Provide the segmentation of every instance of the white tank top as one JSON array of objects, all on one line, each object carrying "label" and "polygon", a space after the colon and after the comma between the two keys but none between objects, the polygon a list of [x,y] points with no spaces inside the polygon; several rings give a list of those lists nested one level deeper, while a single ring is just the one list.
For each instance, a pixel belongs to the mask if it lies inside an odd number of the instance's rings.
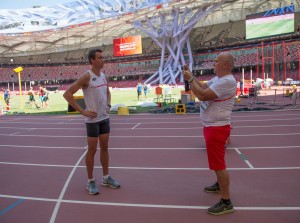
[{"label": "white tank top", "polygon": [[107,89],[108,87],[106,79],[104,74],[101,72],[99,77],[96,75],[90,70],[88,72],[90,75],[90,79],[88,87],[85,89],[83,89],[84,99],[86,107],[86,110],[93,111],[97,113],[97,117],[92,119],[92,118],[87,117],[85,120],[86,123],[93,123],[101,121],[106,119],[109,118],[109,114],[107,112]]}]

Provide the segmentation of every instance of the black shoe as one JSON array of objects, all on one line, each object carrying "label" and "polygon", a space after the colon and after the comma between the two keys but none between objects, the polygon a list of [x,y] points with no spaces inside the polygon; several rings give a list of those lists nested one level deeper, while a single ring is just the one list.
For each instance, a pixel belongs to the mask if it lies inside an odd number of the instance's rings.
[{"label": "black shoe", "polygon": [[221,215],[230,213],[234,212],[234,210],[233,206],[231,202],[229,204],[225,204],[222,199],[218,202],[218,203],[213,206],[209,208],[208,209],[208,213],[214,215]]},{"label": "black shoe", "polygon": [[220,188],[218,182],[216,182],[216,183],[210,186],[205,187],[204,190],[205,192],[212,193],[220,193]]}]

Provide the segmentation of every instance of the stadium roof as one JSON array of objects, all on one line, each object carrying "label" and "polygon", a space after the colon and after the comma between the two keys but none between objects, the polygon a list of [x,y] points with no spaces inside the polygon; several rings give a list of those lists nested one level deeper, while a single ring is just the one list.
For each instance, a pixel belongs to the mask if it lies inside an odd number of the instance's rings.
[{"label": "stadium roof", "polygon": [[[158,12],[167,13],[171,11],[174,7],[179,8],[181,12],[187,7],[195,11],[200,6],[204,4],[213,4],[222,0],[157,0],[153,1],[149,0],[121,0],[117,1],[105,0],[72,0],[68,3],[53,6],[16,10],[0,10],[0,57],[14,57],[68,51],[106,45],[111,45],[114,38],[136,35],[141,35],[146,38],[148,36],[132,27],[135,20],[144,20],[146,15],[150,18],[158,14]],[[299,10],[300,0],[223,0],[222,6],[197,23],[195,27],[202,27],[232,21],[244,20],[247,15],[287,6],[293,3],[296,11]]]}]

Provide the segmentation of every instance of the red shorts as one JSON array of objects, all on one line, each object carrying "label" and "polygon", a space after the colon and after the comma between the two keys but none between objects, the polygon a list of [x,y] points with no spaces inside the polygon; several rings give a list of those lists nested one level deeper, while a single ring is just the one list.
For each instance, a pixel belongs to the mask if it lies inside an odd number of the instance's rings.
[{"label": "red shorts", "polygon": [[214,126],[204,127],[203,134],[204,132],[204,136],[206,143],[207,153],[208,157],[209,167],[212,170],[222,170],[226,169],[225,156],[225,146],[227,138],[230,136],[230,125],[225,125],[227,126]]}]

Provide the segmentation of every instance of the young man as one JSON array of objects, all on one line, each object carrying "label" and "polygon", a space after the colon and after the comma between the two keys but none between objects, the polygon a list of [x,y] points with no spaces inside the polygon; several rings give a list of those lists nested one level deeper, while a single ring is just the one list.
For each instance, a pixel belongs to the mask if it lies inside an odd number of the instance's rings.
[{"label": "young man", "polygon": [[216,77],[203,84],[195,80],[190,70],[183,70],[184,79],[190,83],[193,92],[201,102],[200,111],[201,120],[204,126],[203,132],[206,143],[209,166],[210,169],[215,171],[217,178],[217,182],[211,186],[205,187],[203,191],[208,192],[221,193],[221,200],[216,204],[208,209],[208,213],[214,215],[219,215],[233,212],[234,209],[230,199],[229,186],[229,175],[226,169],[225,156],[225,148],[226,141],[230,135],[230,119],[235,98],[236,88],[236,81],[234,77],[231,73],[234,63],[233,57],[230,53],[224,52],[218,55],[215,61],[214,70],[215,68]]},{"label": "young man", "polygon": [[[72,107],[86,117],[87,141],[88,145],[88,149],[85,160],[87,169],[88,181],[86,188],[90,194],[95,195],[99,193],[99,189],[97,188],[93,174],[94,164],[94,156],[96,155],[98,140],[100,144],[100,161],[102,165],[103,172],[102,185],[109,186],[113,188],[119,188],[120,184],[109,175],[109,158],[108,147],[110,128],[109,114],[111,98],[107,80],[105,76],[101,71],[104,65],[103,55],[101,49],[93,49],[89,51],[88,58],[89,61],[92,66],[90,70],[85,73],[67,89],[63,96]],[[83,91],[86,108],[85,110],[77,103],[73,96],[80,88]]]},{"label": "young man", "polygon": [[34,103],[36,107],[36,108],[40,108],[39,107],[36,103],[34,96],[34,94],[33,87],[30,87],[30,90],[28,92],[29,97],[29,101],[31,105],[31,109],[33,106]]},{"label": "young man", "polygon": [[44,89],[42,85],[39,85],[39,90],[38,94],[40,99],[41,104],[40,108],[41,106],[41,109],[44,109],[45,108],[44,95]]}]

